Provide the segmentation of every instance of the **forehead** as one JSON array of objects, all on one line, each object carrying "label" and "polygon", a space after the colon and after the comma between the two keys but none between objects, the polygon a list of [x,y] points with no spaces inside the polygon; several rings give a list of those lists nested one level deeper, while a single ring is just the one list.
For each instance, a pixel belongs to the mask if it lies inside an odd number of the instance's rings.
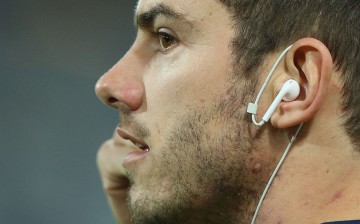
[{"label": "forehead", "polygon": [[149,11],[154,8],[161,5],[169,8],[180,15],[183,15],[187,17],[186,19],[190,21],[197,22],[205,22],[213,19],[217,19],[227,17],[222,13],[227,12],[225,6],[216,0],[200,0],[202,1],[196,0],[139,0],[137,4],[136,9],[135,16]]}]

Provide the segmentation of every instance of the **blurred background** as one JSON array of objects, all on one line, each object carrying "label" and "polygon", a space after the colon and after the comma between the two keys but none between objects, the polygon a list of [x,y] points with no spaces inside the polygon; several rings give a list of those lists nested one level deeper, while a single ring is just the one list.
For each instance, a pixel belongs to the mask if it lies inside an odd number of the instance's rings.
[{"label": "blurred background", "polygon": [[95,224],[114,223],[103,193],[96,165],[96,153],[99,145],[111,135],[118,121],[118,116],[115,110],[106,107],[98,101],[94,93],[94,86],[98,78],[114,64],[127,50],[135,36],[133,25],[133,11],[136,1],[110,0],[0,0],[0,98],[1,102],[0,113],[0,224],[7,224]]}]

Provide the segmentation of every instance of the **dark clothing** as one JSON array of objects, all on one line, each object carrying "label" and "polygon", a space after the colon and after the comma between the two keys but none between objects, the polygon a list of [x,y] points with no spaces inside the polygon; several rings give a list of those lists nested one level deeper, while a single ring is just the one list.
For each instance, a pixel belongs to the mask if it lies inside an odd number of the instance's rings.
[{"label": "dark clothing", "polygon": [[353,220],[351,221],[340,221],[328,222],[322,224],[360,224],[360,220]]}]

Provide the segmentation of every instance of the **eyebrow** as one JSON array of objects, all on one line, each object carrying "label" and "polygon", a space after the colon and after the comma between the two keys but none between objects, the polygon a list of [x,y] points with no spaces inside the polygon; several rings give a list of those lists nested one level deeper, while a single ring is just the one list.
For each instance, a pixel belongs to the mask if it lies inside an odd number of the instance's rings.
[{"label": "eyebrow", "polygon": [[191,29],[194,25],[193,21],[187,20],[186,15],[176,11],[168,6],[162,3],[161,3],[144,12],[139,14],[135,15],[135,27],[139,27],[143,29],[150,29],[154,27],[154,23],[159,16],[162,16],[166,18],[170,18],[178,22],[187,24]]}]

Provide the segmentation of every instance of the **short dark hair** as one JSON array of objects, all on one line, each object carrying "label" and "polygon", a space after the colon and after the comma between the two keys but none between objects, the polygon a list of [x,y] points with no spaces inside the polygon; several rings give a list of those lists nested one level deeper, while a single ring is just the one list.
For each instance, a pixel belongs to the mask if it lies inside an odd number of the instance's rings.
[{"label": "short dark hair", "polygon": [[242,74],[248,78],[252,78],[253,74],[263,62],[265,56],[273,52],[282,50],[300,38],[309,37],[315,38],[323,42],[328,48],[332,56],[336,69],[342,74],[340,78],[343,84],[342,95],[343,100],[341,105],[343,110],[344,126],[346,131],[355,145],[360,147],[360,95],[359,91],[360,85],[360,59],[359,55],[360,41],[360,0],[354,0],[246,0],[218,0],[227,6],[232,15],[236,25],[236,36],[233,41],[233,50],[235,58],[234,62],[240,65]]}]

